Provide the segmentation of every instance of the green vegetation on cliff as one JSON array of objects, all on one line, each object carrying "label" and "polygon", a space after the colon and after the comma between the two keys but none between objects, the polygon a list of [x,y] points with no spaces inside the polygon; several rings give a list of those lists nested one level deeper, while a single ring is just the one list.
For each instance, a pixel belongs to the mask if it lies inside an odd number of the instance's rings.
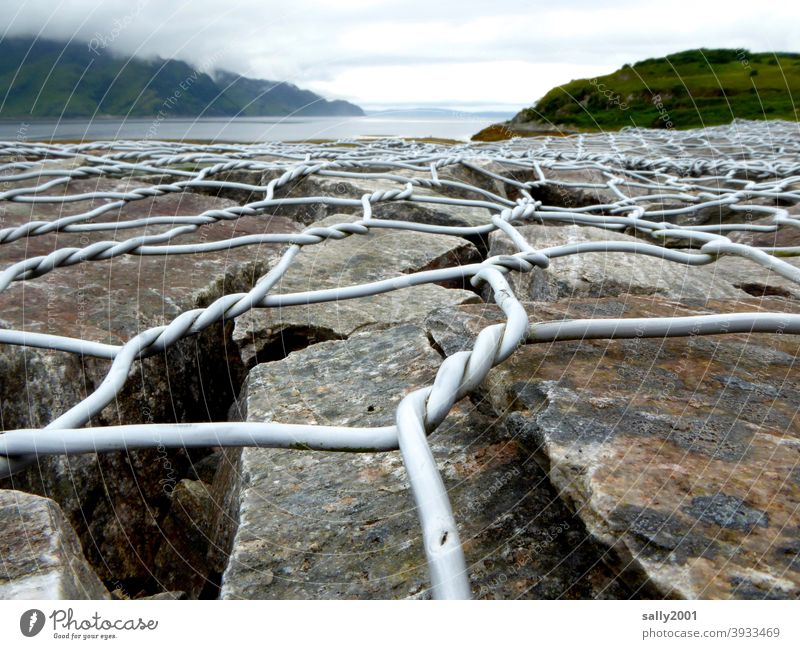
[{"label": "green vegetation on cliff", "polygon": [[510,134],[523,134],[529,124],[571,127],[579,130],[618,129],[627,126],[683,129],[728,123],[735,118],[798,120],[796,100],[800,101],[800,53],[753,53],[743,49],[694,49],[625,66],[610,74],[592,79],[575,80],[552,89],[531,108],[524,109],[506,126]]}]

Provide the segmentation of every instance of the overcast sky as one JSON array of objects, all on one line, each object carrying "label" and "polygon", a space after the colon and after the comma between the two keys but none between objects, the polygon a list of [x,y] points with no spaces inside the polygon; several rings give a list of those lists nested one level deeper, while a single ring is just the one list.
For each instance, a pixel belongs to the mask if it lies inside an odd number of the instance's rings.
[{"label": "overcast sky", "polygon": [[82,42],[104,39],[109,48],[124,54],[184,59],[206,71],[221,68],[256,77],[291,81],[328,97],[348,99],[368,109],[426,105],[468,110],[488,109],[515,110],[528,105],[553,86],[573,79],[611,72],[624,63],[695,47],[744,47],[757,51],[800,51],[800,3],[789,0],[763,0],[743,2],[696,0],[591,2],[587,0],[380,0],[190,0],[2,0],[2,34],[10,35],[30,34]]}]

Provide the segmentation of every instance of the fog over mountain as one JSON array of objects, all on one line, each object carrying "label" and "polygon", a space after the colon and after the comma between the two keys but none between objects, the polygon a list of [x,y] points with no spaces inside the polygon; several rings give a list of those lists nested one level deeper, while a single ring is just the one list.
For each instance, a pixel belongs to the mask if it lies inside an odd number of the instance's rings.
[{"label": "fog over mountain", "polygon": [[234,3],[200,0],[165,3],[152,0],[73,0],[57,3],[46,0],[5,0],[0,35],[37,35],[76,42],[84,46],[95,38],[122,54],[181,60],[195,66],[228,70],[251,78],[287,80],[330,99],[346,99],[368,110],[402,107],[442,107],[467,111],[501,110],[514,111],[530,105],[554,86],[574,79],[595,77],[633,62],[695,47],[747,48],[756,52],[795,51],[800,40],[800,4],[776,0],[732,6],[729,2],[677,0],[657,9],[633,0],[566,0],[557,3],[540,0],[442,0],[436,3],[420,0],[338,0],[295,0],[289,3],[272,0],[238,0]]},{"label": "fog over mountain", "polygon": [[328,101],[316,94],[285,82],[248,78],[232,72],[191,65],[184,61],[152,57],[148,59],[120,56],[96,37],[87,44],[62,42],[24,37],[10,37],[0,41],[0,83],[6,90],[0,106],[0,117],[87,117],[110,116],[167,118],[171,117],[256,116],[278,115],[327,116],[363,115],[363,111],[357,106],[342,100]]}]

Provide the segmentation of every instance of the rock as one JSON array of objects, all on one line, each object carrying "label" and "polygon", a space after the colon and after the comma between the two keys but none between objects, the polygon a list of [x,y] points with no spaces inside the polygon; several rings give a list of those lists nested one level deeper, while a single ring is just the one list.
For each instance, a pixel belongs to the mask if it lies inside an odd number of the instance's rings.
[{"label": "rock", "polygon": [[160,593],[154,595],[140,598],[138,599],[145,600],[184,600],[189,599],[183,591],[168,591]]},{"label": "rock", "polygon": [[[275,248],[261,247],[257,255],[252,248],[239,248],[226,252],[148,257],[126,256],[57,269],[42,277],[15,283],[0,295],[4,326],[31,331],[64,335],[119,344],[144,329],[169,322],[185,309],[206,305],[221,294],[250,287],[274,260]],[[16,406],[9,397],[4,404],[5,427],[44,425],[76,401],[77,393],[84,394],[83,386],[69,386],[69,378],[80,382],[85,369],[93,371],[86,389],[91,389],[96,377],[103,377],[108,363],[88,360],[85,367],[64,361],[75,357],[58,353],[27,350],[26,363],[32,366],[27,373],[27,385],[37,386],[39,372],[46,383],[67,383],[60,389],[45,390],[28,404]],[[233,202],[197,194],[175,194],[129,203],[119,217],[105,216],[111,223],[117,218],[139,218],[152,215],[194,214],[206,210],[233,206]],[[88,244],[100,240],[131,237],[137,230],[124,230],[117,232],[74,234],[61,233],[28,238],[25,246],[5,245],[0,248],[0,262],[5,266],[24,257],[46,254],[60,247]],[[277,218],[244,217],[235,221],[222,221],[179,239],[178,243],[222,240],[235,236],[267,232],[294,232],[297,228],[291,222]],[[0,208],[6,209],[6,225],[19,225],[30,218],[55,217],[59,211],[47,212],[48,203],[33,210],[28,204],[1,203]],[[194,403],[187,403],[173,390],[169,406],[160,398],[135,404],[133,409],[139,411],[146,406],[155,418],[177,406],[178,410],[195,409]],[[15,348],[3,347],[8,361],[21,356]],[[75,213],[96,203],[67,203]],[[200,346],[192,341],[181,350],[186,354],[194,354]],[[80,184],[70,192],[89,191],[85,181],[76,181]],[[194,402],[202,393],[195,387],[188,401]],[[153,226],[154,231],[164,231],[165,226]],[[45,367],[40,373],[35,367],[39,362]],[[227,397],[221,407],[226,408],[230,401]],[[52,372],[59,375],[57,379],[50,379]],[[118,419],[115,412],[108,419]]]},{"label": "rock", "polygon": [[[636,197],[658,192],[653,188],[643,188],[636,185],[639,180],[621,173],[618,169],[609,168],[604,170],[588,165],[575,169],[576,163],[547,162],[541,165],[543,173],[547,182],[534,185],[528,190],[532,197],[543,202],[543,206],[553,206],[565,208],[573,208],[616,203],[623,198],[607,184],[613,179],[619,179],[623,182],[616,185],[624,197]],[[539,180],[537,175],[530,180]]]},{"label": "rock", "polygon": [[[533,168],[514,164],[495,161],[487,158],[466,158],[463,164],[453,164],[442,167],[438,172],[440,179],[450,179],[474,185],[494,193],[504,198],[514,201],[522,197],[520,189],[513,181],[524,184],[538,180],[538,176]],[[509,180],[503,180],[486,175],[478,170],[494,174]],[[440,193],[451,194],[447,189],[441,188]],[[463,195],[453,191],[451,195]]]},{"label": "rock", "polygon": [[76,534],[65,519],[58,505],[50,499],[11,490],[0,490],[0,555],[3,567],[0,573],[0,599],[109,599],[109,595],[101,582],[86,561]]},{"label": "rock", "polygon": [[[381,219],[411,221],[436,225],[455,226],[473,226],[484,225],[490,222],[491,214],[488,208],[407,201],[386,201],[373,204],[373,217]],[[312,175],[294,180],[276,189],[275,197],[281,199],[308,197],[323,197],[361,199],[364,195],[380,191],[405,189],[405,180],[393,180],[364,177],[358,178]],[[270,208],[270,214],[291,219],[306,226],[326,219],[336,214],[363,215],[362,206],[351,206],[317,204],[301,205],[288,203]],[[263,172],[235,171],[223,176],[228,180],[266,187],[270,181],[283,175],[284,169]],[[218,189],[214,188],[205,191],[235,200],[242,204],[263,199],[263,192],[253,192],[241,189]],[[463,192],[449,188],[433,190],[425,187],[416,186],[413,194],[420,197],[459,196],[475,200],[482,198],[473,192]],[[402,177],[430,177],[426,173],[398,170],[394,167],[345,169],[346,172],[369,173],[373,172],[390,174]],[[492,186],[484,180],[481,185]],[[450,177],[446,171],[443,178]]]},{"label": "rock", "polygon": [[[597,168],[592,163],[566,162],[539,160],[546,182],[541,182],[534,170],[517,167],[516,172],[502,174],[533,184],[527,189],[532,197],[543,202],[543,210],[550,206],[570,209],[593,206],[615,204],[626,198],[637,198],[636,202],[631,204],[643,207],[653,214],[645,214],[644,218],[656,221],[665,221],[681,225],[693,225],[742,222],[744,213],[723,205],[700,207],[693,213],[659,215],[655,212],[688,207],[687,203],[675,198],[674,194],[685,193],[682,189],[665,184],[657,176],[649,179],[629,174],[618,168],[609,167]],[[726,183],[709,181],[708,187],[715,187],[719,190],[740,188]],[[748,201],[753,204],[774,204],[774,200],[759,200],[753,197]],[[514,200],[521,195],[513,189],[508,197]],[[613,181],[618,191],[609,186],[609,181]]]},{"label": "rock", "polygon": [[171,494],[171,506],[169,512],[161,523],[160,528],[164,536],[155,559],[153,574],[160,587],[168,591],[182,591],[191,599],[196,599],[207,585],[213,582],[209,578],[212,570],[209,553],[213,540],[210,535],[210,521],[215,504],[208,485],[200,481],[183,479],[176,486]]},{"label": "rock", "polygon": [[[221,451],[220,461],[211,488],[212,499],[214,504],[209,517],[209,536],[212,542],[209,549],[208,560],[214,577],[220,583],[222,574],[227,566],[239,517],[242,449],[236,448],[226,448]],[[230,421],[240,421],[242,418],[237,401],[231,408]]]},{"label": "rock", "polygon": [[[446,204],[405,201],[385,201],[373,205],[373,217],[379,219],[396,220],[447,226],[478,226],[490,223],[491,213],[488,209],[480,207],[450,205]],[[365,194],[371,194],[377,191],[404,189],[404,183],[378,179],[346,179],[315,177],[312,182],[311,178],[303,184],[313,183],[313,189],[303,185],[298,190],[312,196],[317,195],[346,197],[359,199]],[[314,220],[320,220],[337,212],[359,215],[363,213],[362,208],[342,208],[338,206],[324,206],[317,209]],[[414,195],[420,197],[434,197],[444,195],[455,195],[455,190],[440,192],[421,187],[414,187]],[[470,193],[461,195],[473,200],[481,198]],[[306,219],[297,217],[304,223],[311,222]],[[284,213],[282,208],[275,213],[280,214]]]},{"label": "rock", "polygon": [[[276,257],[278,246],[260,246],[197,255],[125,256],[57,269],[38,278],[15,283],[0,295],[0,310],[4,327],[119,344],[151,326],[165,324],[187,309],[204,306],[225,293],[248,290]],[[183,477],[190,475],[190,463],[201,460],[207,452],[160,449],[126,453],[42,458],[37,466],[1,482],[0,486],[33,492],[56,499],[78,534],[88,558],[102,579],[135,591],[148,579],[163,535],[158,525],[170,508],[169,493]],[[232,324],[212,326],[201,335],[187,338],[163,353],[134,364],[125,388],[92,423],[103,424],[223,420],[245,374],[235,345],[231,345]],[[0,349],[0,412],[4,429],[44,426],[88,395],[106,375],[110,362],[61,352],[3,345]],[[232,201],[184,191],[137,201],[97,219],[112,222],[122,219],[191,214],[236,205]],[[15,244],[0,245],[0,266],[5,267],[27,256],[47,254],[60,247],[86,245],[94,241],[135,236],[143,230],[124,230],[93,233],[61,233],[36,236]],[[177,243],[217,241],[247,234],[298,231],[294,223],[278,217],[250,216],[233,221],[222,221],[176,239]],[[82,212],[108,201],[100,200],[46,204],[0,203],[5,227]],[[104,189],[124,190],[140,185],[135,179],[76,180],[51,192],[61,195]],[[163,232],[167,226],[150,226],[146,233]]]},{"label": "rock", "polygon": [[[491,177],[477,170],[481,170],[519,180],[518,174],[527,174],[528,170],[508,165],[503,165],[488,158],[466,156],[464,160],[465,164],[459,163],[447,165],[438,168],[437,173],[440,180],[449,180],[468,184],[493,193],[505,198],[509,198],[509,192],[514,191],[511,185],[501,180]],[[436,190],[443,195],[481,200],[486,199],[480,194],[442,186]],[[531,179],[526,176],[525,180]]]},{"label": "rock", "polygon": [[[658,597],[707,598],[797,598],[800,594],[800,564],[797,560],[800,524],[800,483],[797,470],[800,435],[796,415],[800,400],[794,363],[800,349],[797,337],[761,334],[707,337],[581,341],[525,346],[491,372],[480,392],[498,412],[508,412],[507,426],[519,443],[532,445],[562,499],[581,517],[590,533],[611,549],[615,568],[637,592],[651,592]],[[714,312],[763,311],[794,312],[792,302],[779,299],[676,301],[626,295],[622,298],[527,304],[534,321],[574,318],[678,316]],[[479,329],[503,319],[495,307],[470,305],[434,312],[427,323],[430,336],[448,354],[470,346]]]},{"label": "rock", "polygon": [[[235,517],[238,523],[221,589],[222,599],[259,598],[394,598],[428,597],[429,579],[423,554],[419,525],[399,452],[358,454],[248,448],[241,451],[240,466],[230,473],[228,492],[239,494]],[[531,458],[532,449],[510,438],[502,421],[463,401],[431,437],[432,449],[452,500],[476,598],[546,597],[628,597],[628,592],[599,561],[598,546],[588,539],[580,521],[566,511]],[[396,405],[405,393],[432,382],[441,359],[430,346],[424,330],[411,324],[382,331],[354,335],[346,341],[321,342],[276,362],[260,364],[250,372],[239,405],[241,415],[249,421],[274,421],[356,426],[393,424]]]},{"label": "rock", "polygon": [[[750,261],[730,255],[719,258],[711,265],[705,267],[709,273],[713,273],[715,282],[726,282],[743,292],[758,298],[775,296],[796,300],[800,299],[800,285],[770,270]],[[800,258],[783,258],[782,260],[794,266],[800,266]],[[714,297],[713,292],[709,297]]]},{"label": "rock", "polygon": [[[432,310],[444,304],[458,304],[479,300],[471,291],[428,284],[363,298],[293,307],[253,310],[236,319],[234,339],[239,346],[243,361],[249,368],[257,362],[279,359],[299,346],[318,341],[345,338],[357,331],[382,328],[408,321],[420,321]],[[411,231],[374,229],[368,235],[354,235],[342,240],[329,240],[304,249],[294,260],[273,294],[337,288],[380,280],[414,272],[455,266],[481,261],[476,248],[465,239],[442,235],[420,235]],[[322,226],[349,221],[348,217],[337,215],[316,224]]]},{"label": "rock", "polygon": [[[729,238],[735,242],[758,247],[795,247],[800,246],[800,228],[782,225],[775,232],[763,232],[745,231],[726,233]],[[759,219],[740,218],[740,222],[756,225],[774,225],[771,217]],[[796,218],[799,211],[795,208],[789,211]],[[746,213],[740,212],[740,216],[746,217]]]},{"label": "rock", "polygon": [[[718,261],[706,266],[688,266],[650,256],[615,252],[593,252],[554,258],[547,269],[537,268],[528,273],[513,273],[509,275],[510,283],[519,299],[537,301],[554,301],[567,298],[588,297],[610,297],[624,294],[687,298],[747,298],[749,293],[731,284],[729,273],[720,270],[724,267],[741,267],[738,276],[746,283],[747,276],[760,277],[760,267],[753,262],[729,258],[720,266]],[[540,225],[515,226],[529,243],[538,249],[581,242],[598,241],[637,241],[634,237],[600,228],[572,225],[555,227]],[[495,232],[490,235],[490,255],[514,255],[518,250],[508,236],[501,232]],[[773,273],[765,281],[783,280]]]},{"label": "rock", "polygon": [[190,471],[190,478],[194,480],[198,480],[206,483],[210,485],[214,482],[214,478],[216,474],[223,455],[223,450],[218,450],[205,457],[193,462]]},{"label": "rock", "polygon": [[563,136],[578,133],[573,128],[560,124],[533,122],[519,121],[513,119],[505,122],[492,124],[472,136],[471,140],[475,142],[492,142],[514,138],[528,138],[546,136]]}]

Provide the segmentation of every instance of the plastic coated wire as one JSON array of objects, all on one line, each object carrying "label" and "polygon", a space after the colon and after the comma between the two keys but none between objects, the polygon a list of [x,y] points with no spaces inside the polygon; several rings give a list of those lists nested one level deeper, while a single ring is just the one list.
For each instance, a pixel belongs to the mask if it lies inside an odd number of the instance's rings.
[{"label": "plastic coated wire", "polygon": [[[783,259],[800,253],[797,247],[760,248],[733,242],[727,235],[736,231],[771,232],[800,225],[784,206],[800,203],[800,140],[796,123],[736,121],[729,126],[682,132],[624,129],[620,133],[522,140],[486,145],[446,145],[390,140],[306,144],[210,145],[125,141],[60,144],[0,142],[0,178],[8,188],[0,192],[0,200],[35,205],[108,201],[81,213],[48,220],[36,220],[0,230],[0,245],[58,233],[120,232],[168,225],[167,231],[64,248],[14,263],[0,272],[0,292],[63,267],[127,255],[152,256],[217,252],[267,243],[287,246],[279,262],[247,292],[222,296],[205,308],[186,311],[167,324],[149,329],[118,345],[13,329],[0,329],[0,343],[59,350],[113,361],[107,375],[93,393],[41,429],[9,430],[0,435],[0,478],[22,470],[39,456],[163,447],[241,446],[370,452],[400,449],[419,514],[434,598],[469,598],[467,569],[449,499],[426,439],[459,400],[477,388],[493,366],[510,357],[519,345],[575,339],[685,336],[745,332],[800,333],[800,316],[782,313],[745,313],[666,318],[572,320],[532,324],[504,276],[546,267],[562,257],[598,251],[652,256],[689,266],[711,264],[723,255],[737,256],[800,284],[800,269]],[[394,426],[353,428],[269,422],[236,422],[128,425],[83,428],[120,392],[136,362],[212,325],[256,309],[353,299],[455,278],[487,285],[507,320],[481,330],[472,348],[444,359],[432,385],[411,392],[399,403]],[[518,253],[491,257],[480,263],[400,275],[389,279],[337,288],[276,295],[270,293],[306,246],[365,234],[374,228],[460,236],[483,235],[499,230],[512,241]],[[269,214],[281,207],[319,204],[360,210],[362,218],[292,234],[243,235],[223,241],[181,243],[180,239],[216,222]],[[257,200],[233,207],[180,216],[152,216],[107,224],[96,219],[131,202],[172,193],[224,190],[252,193]],[[640,241],[592,241],[542,248],[527,240],[513,224],[527,222],[582,225],[635,233]],[[374,218],[374,205],[397,202],[396,215],[412,204],[484,210],[486,222],[468,227]],[[308,177],[385,183],[388,187],[358,196],[284,195]],[[101,191],[64,195],[63,188],[74,180],[105,177],[142,183],[125,191]],[[545,205],[532,196],[543,189],[562,195],[561,205]],[[595,199],[573,205],[576,192]],[[727,215],[725,219],[700,219],[708,213]],[[512,201],[502,187],[517,193]]]}]

